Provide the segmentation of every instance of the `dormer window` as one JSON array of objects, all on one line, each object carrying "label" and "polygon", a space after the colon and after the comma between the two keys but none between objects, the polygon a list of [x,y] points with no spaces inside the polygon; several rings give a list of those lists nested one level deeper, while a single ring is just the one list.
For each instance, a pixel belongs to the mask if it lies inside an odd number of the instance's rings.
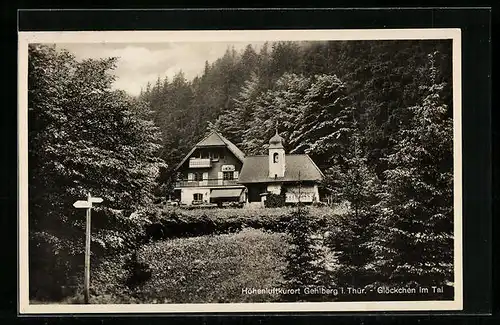
[{"label": "dormer window", "polygon": [[278,163],[278,159],[279,155],[278,153],[274,153],[273,156],[273,163]]}]

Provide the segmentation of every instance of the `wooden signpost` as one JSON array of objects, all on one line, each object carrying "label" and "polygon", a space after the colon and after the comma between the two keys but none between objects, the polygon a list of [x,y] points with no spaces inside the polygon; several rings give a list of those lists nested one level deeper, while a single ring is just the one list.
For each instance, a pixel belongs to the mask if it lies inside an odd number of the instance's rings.
[{"label": "wooden signpost", "polygon": [[89,296],[90,274],[90,255],[91,233],[91,211],[93,203],[99,203],[103,202],[103,199],[98,197],[92,197],[89,192],[86,201],[81,200],[74,202],[73,206],[76,208],[86,208],[86,235],[85,258],[85,264],[84,287],[84,295],[85,303],[88,304],[89,302]]}]

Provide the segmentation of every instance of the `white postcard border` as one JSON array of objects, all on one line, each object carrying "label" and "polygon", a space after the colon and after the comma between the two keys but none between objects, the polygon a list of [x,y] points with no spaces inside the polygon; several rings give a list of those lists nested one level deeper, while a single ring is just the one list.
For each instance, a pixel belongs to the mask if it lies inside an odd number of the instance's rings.
[{"label": "white postcard border", "polygon": [[[58,314],[157,313],[181,313],[296,312],[310,312],[314,311],[331,312],[414,311],[454,311],[463,309],[462,202],[462,161],[461,52],[461,30],[453,28],[441,29],[363,29],[341,30],[283,30],[165,31],[97,31],[75,32],[18,32],[18,225],[18,289],[18,311],[20,315],[39,314]],[[29,304],[28,237],[28,106],[27,92],[28,82],[28,43],[146,43],[171,42],[244,42],[287,40],[292,41],[336,40],[411,40],[452,39],[453,71],[454,184],[454,301],[381,301],[359,302],[243,303],[219,304],[102,304],[77,305],[49,304]]]}]

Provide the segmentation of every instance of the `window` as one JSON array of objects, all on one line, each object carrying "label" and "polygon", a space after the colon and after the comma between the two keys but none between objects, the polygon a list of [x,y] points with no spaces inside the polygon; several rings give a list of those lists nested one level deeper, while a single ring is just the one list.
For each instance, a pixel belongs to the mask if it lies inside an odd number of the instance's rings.
[{"label": "window", "polygon": [[209,157],[209,152],[205,150],[201,151],[201,158],[204,159],[208,159]]},{"label": "window", "polygon": [[273,163],[278,163],[278,159],[279,155],[278,153],[274,153],[273,156]]},{"label": "window", "polygon": [[215,153],[211,153],[211,155],[212,159],[217,161],[218,159],[219,161],[219,153],[217,152],[213,152]]},{"label": "window", "polygon": [[201,193],[194,193],[193,196],[193,200],[196,201],[202,201],[203,199],[203,194]]},{"label": "window", "polygon": [[203,173],[199,172],[195,172],[194,175],[194,181],[202,181],[203,179]]},{"label": "window", "polygon": [[223,179],[226,180],[232,180],[234,179],[234,175],[232,171],[230,172],[223,172]]}]

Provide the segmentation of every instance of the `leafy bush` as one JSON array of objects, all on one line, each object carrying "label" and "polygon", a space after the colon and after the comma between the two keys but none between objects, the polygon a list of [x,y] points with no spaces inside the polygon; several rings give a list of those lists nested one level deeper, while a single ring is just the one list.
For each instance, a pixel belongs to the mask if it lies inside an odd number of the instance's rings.
[{"label": "leafy bush", "polygon": [[[30,234],[29,245],[29,249],[31,256],[29,260],[30,276],[30,283],[35,283],[38,285],[30,285],[29,289],[30,293],[30,297],[36,297],[40,300],[57,300],[61,299],[65,296],[74,294],[77,280],[68,278],[69,271],[73,262],[77,262],[77,257],[70,255],[66,249],[66,243],[59,238],[45,232],[34,232]],[[49,259],[45,258],[47,256],[53,256]]]},{"label": "leafy bush", "polygon": [[278,194],[270,193],[267,196],[265,201],[264,202],[265,207],[272,208],[281,207],[285,206],[285,204],[286,198],[285,193]]},{"label": "leafy bush", "polygon": [[134,252],[128,262],[126,266],[127,269],[130,270],[130,274],[127,280],[127,286],[130,288],[134,288],[142,284],[151,278],[151,274],[152,272],[150,266],[146,263],[138,259],[137,252]]},{"label": "leafy bush", "polygon": [[[134,277],[134,271],[137,267],[133,262],[133,254],[147,239],[145,230],[148,223],[146,215],[150,216],[155,214],[155,207],[146,209],[140,209],[132,213],[125,210],[99,209],[92,212],[91,272],[91,289],[95,294],[126,293],[128,289],[126,285],[129,280]],[[83,233],[77,238],[56,237],[46,232],[33,232],[30,237],[30,279],[37,285],[30,285],[30,295],[38,300],[59,301],[83,294],[84,264],[84,244],[85,238]]]}]

